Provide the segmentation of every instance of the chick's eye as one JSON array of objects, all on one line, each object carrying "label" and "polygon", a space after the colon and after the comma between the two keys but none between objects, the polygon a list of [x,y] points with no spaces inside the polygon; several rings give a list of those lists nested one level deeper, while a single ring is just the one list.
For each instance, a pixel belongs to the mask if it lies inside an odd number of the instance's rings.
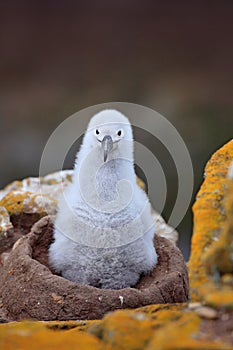
[{"label": "chick's eye", "polygon": [[122,134],[122,130],[119,130],[117,133],[118,136],[121,136]]},{"label": "chick's eye", "polygon": [[96,135],[99,135],[100,133],[98,129],[95,130]]}]

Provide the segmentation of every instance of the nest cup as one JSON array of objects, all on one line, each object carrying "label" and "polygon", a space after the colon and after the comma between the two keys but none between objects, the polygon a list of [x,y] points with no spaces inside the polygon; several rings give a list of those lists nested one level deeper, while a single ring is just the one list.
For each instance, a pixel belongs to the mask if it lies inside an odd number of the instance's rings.
[{"label": "nest cup", "polygon": [[18,320],[27,318],[41,320],[69,320],[98,319],[108,312],[125,308],[135,308],[151,304],[162,303],[179,303],[188,301],[188,275],[186,265],[179,249],[167,239],[155,235],[154,242],[158,256],[158,263],[152,272],[147,275],[142,275],[139,281],[135,287],[118,290],[102,289],[69,281],[53,273],[48,265],[48,249],[53,239],[53,219],[48,216],[41,219],[32,227],[31,232],[17,241],[9,256],[5,262],[1,272],[1,281],[0,290],[4,311],[9,319]]}]

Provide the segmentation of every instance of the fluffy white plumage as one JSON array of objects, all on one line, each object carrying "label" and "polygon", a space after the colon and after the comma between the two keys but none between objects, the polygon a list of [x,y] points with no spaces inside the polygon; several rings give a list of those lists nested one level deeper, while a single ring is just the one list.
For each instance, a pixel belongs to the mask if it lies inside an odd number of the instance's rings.
[{"label": "fluffy white plumage", "polygon": [[74,172],[73,181],[60,199],[55,223],[54,240],[49,249],[49,261],[51,266],[61,273],[63,277],[73,281],[102,288],[119,289],[135,285],[142,273],[147,273],[157,264],[157,255],[153,244],[154,228],[150,204],[146,195],[137,184],[133,160],[133,137],[131,125],[126,117],[121,113],[115,110],[102,110],[91,119],[84,137],[82,145],[77,155]]}]

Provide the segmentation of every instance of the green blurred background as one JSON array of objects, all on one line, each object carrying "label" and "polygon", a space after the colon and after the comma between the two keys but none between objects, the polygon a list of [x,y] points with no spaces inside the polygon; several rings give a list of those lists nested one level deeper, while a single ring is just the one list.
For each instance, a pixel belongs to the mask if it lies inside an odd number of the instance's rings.
[{"label": "green blurred background", "polygon": [[[60,1],[10,1],[0,1],[0,148],[1,162],[0,185],[2,187],[14,179],[38,175],[40,158],[46,141],[55,128],[68,116],[88,106],[111,101],[121,101],[137,103],[154,109],[167,118],[179,131],[189,150],[193,161],[195,177],[194,197],[203,179],[203,169],[207,160],[215,150],[232,138],[233,122],[233,47],[232,43],[233,25],[233,2],[229,0],[217,1],[146,1],[140,0]],[[168,198],[163,215],[167,218],[175,201],[177,189],[175,169],[169,162],[164,161],[164,150],[155,143],[154,150],[164,167],[168,182]],[[189,248],[192,229],[192,215],[190,209],[179,227],[180,235],[180,246],[187,260],[189,253]],[[71,154],[66,163],[66,167],[72,167],[73,155]]]}]

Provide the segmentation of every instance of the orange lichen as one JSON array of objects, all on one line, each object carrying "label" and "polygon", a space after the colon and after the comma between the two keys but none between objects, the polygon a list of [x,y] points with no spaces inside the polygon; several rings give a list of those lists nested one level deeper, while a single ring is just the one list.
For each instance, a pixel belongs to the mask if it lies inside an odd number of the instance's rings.
[{"label": "orange lichen", "polygon": [[229,274],[228,273],[224,274],[221,278],[221,282],[226,285],[232,286],[233,288],[233,274]]},{"label": "orange lichen", "polygon": [[54,207],[56,206],[56,202],[52,199],[47,196],[29,192],[30,191],[22,191],[16,190],[18,191],[11,191],[2,198],[0,202],[0,206],[5,207],[8,212],[10,216],[14,214],[17,215],[23,212],[28,213],[37,213],[42,214],[41,216],[47,215],[47,211],[49,206]]},{"label": "orange lichen", "polygon": [[19,191],[15,192],[16,191],[10,191],[6,196],[1,199],[0,204],[1,206],[5,207],[8,212],[10,215],[22,213],[24,206],[24,201],[26,197],[32,194],[29,192],[23,192]]},{"label": "orange lichen", "polygon": [[197,200],[193,207],[194,217],[194,231],[192,239],[192,246],[191,257],[189,263],[190,285],[191,296],[193,300],[202,300],[198,288],[204,284],[211,281],[211,277],[208,273],[206,261],[206,253],[212,249],[223,233],[228,219],[226,211],[225,198],[228,194],[227,187],[227,174],[228,168],[233,158],[233,140],[229,142],[212,156],[205,169],[206,177],[204,182],[197,196]]},{"label": "orange lichen", "polygon": [[172,304],[154,304],[146,306],[136,309],[133,311],[130,312],[142,312],[146,314],[152,318],[155,317],[157,317],[159,311],[163,310],[168,310],[169,312],[174,310],[175,311],[183,310],[188,304],[189,303],[176,303]]},{"label": "orange lichen", "polygon": [[226,214],[228,219],[225,226],[222,234],[218,241],[214,244],[213,244],[211,248],[207,253],[205,258],[205,262],[207,270],[210,274],[216,273],[220,274],[233,273],[233,181],[229,179],[226,182],[227,192],[225,204]]},{"label": "orange lichen", "polygon": [[211,349],[215,350],[220,349],[232,349],[231,345],[222,339],[210,332],[203,332],[203,325],[207,325],[212,322],[200,317],[195,311],[189,309],[186,304],[154,305],[148,306],[134,310],[119,310],[107,315],[101,321],[74,321],[32,322],[26,321],[0,325],[0,347],[5,350],[22,349],[22,350],[53,349],[59,346],[60,349],[85,349],[128,350],[143,349],[150,350],[154,349],[158,350],[189,349]]},{"label": "orange lichen", "polygon": [[144,314],[135,313],[135,314],[129,312],[123,311],[117,311],[106,316],[98,325],[94,326],[89,329],[89,333],[93,334],[100,338],[105,345],[109,348],[118,349],[143,349],[152,335],[153,333],[153,324],[150,319]]},{"label": "orange lichen", "polygon": [[208,321],[204,320],[196,313],[190,310],[184,305],[153,305],[132,311],[127,310],[121,311],[117,311],[107,316],[95,326],[89,328],[88,332],[98,337],[101,341],[105,349],[112,350],[120,350],[143,349],[150,350],[154,349],[158,350],[189,349],[231,349],[230,345],[224,341],[212,339],[212,335],[203,333],[202,328],[203,324]]},{"label": "orange lichen", "polygon": [[174,322],[167,322],[165,326],[157,330],[145,350],[171,350],[178,349],[176,350],[197,349],[213,349],[218,350],[222,348],[226,349],[230,349],[232,347],[230,345],[215,341],[210,341],[202,337],[200,330],[200,318],[194,313],[183,313],[181,317]]},{"label": "orange lichen", "polygon": [[213,282],[209,282],[199,287],[199,291],[201,297],[205,303],[205,304],[216,308],[220,308],[227,311],[232,310],[233,310],[233,291],[232,286],[223,285],[214,283]]},{"label": "orange lichen", "polygon": [[13,323],[5,325],[0,325],[0,348],[6,350],[13,350],[20,349],[25,350],[29,349],[38,350],[45,349],[47,350],[59,348],[59,350],[67,349],[92,350],[96,350],[101,349],[100,343],[99,339],[89,334],[82,332],[77,332],[76,329],[73,329],[61,332],[56,332],[46,327],[41,323],[37,322],[20,322],[18,323]]},{"label": "orange lichen", "polygon": [[101,322],[98,320],[89,320],[85,321],[52,321],[42,322],[47,328],[59,331],[67,330],[75,328],[78,331],[87,331],[88,328],[95,325],[99,324]]}]

